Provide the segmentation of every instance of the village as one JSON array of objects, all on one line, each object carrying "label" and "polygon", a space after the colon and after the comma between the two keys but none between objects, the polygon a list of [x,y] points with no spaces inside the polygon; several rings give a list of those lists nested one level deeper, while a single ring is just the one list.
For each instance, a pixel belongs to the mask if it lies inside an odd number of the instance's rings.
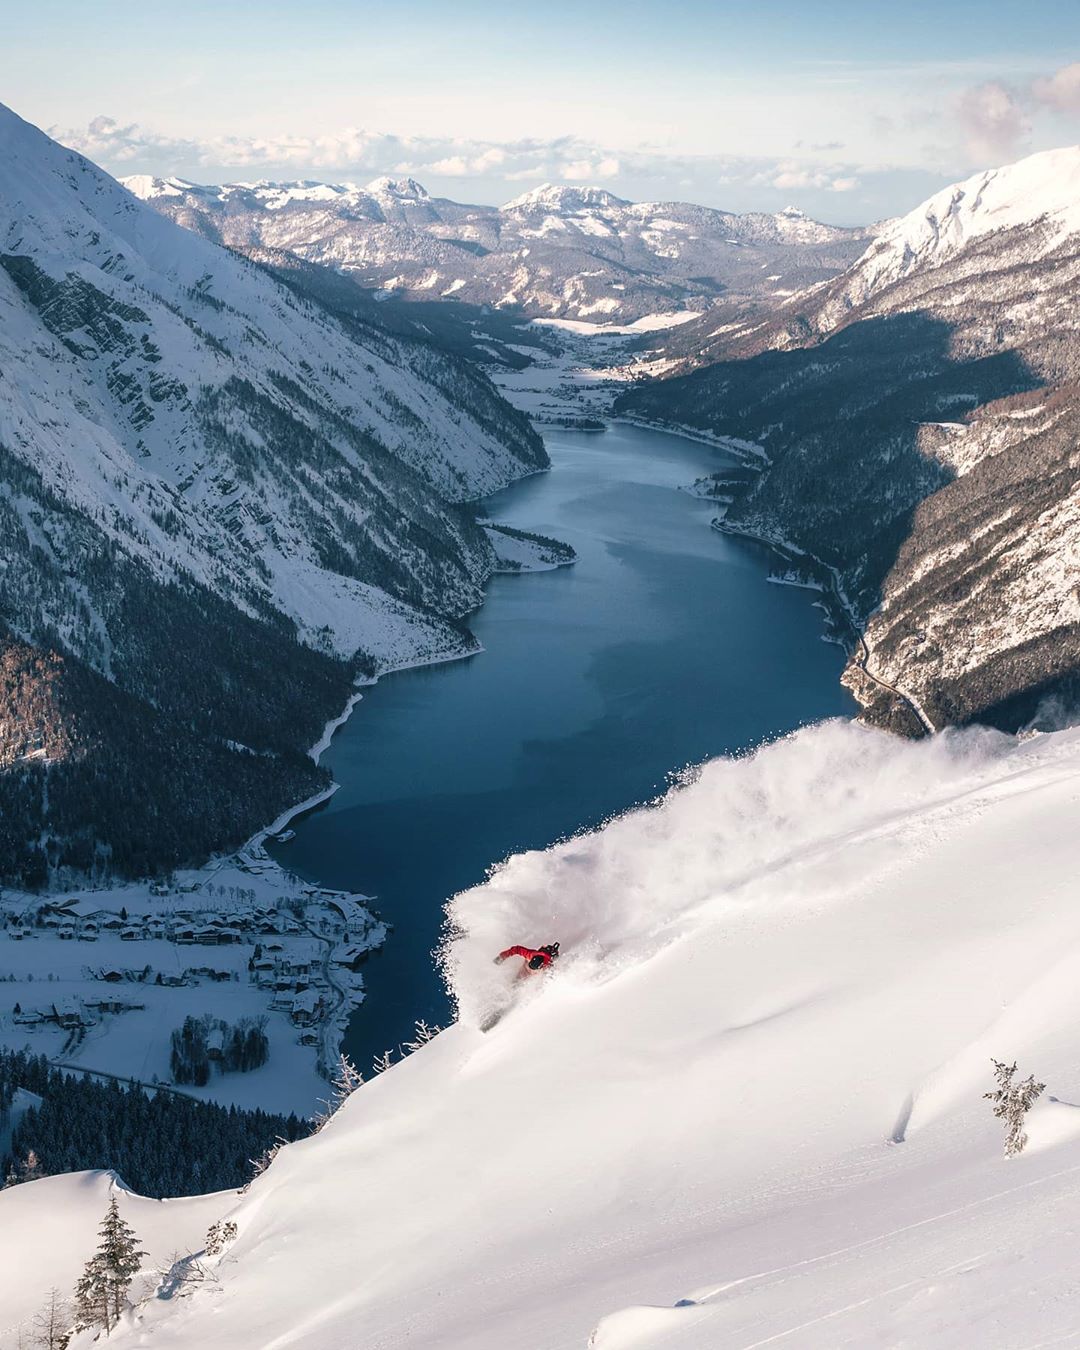
[{"label": "village", "polygon": [[43,1054],[59,1066],[108,1078],[169,1085],[171,1038],[188,1017],[206,1018],[212,1059],[219,1026],[246,1020],[265,1028],[270,1047],[268,1063],[247,1073],[216,1072],[205,1086],[182,1089],[223,1103],[302,1112],[313,1110],[321,1100],[349,1014],[363,1000],[362,960],[385,939],[386,929],[362,896],[312,886],[283,870],[257,841],[236,855],[164,881],[45,896],[10,891],[0,894],[0,1046]]}]

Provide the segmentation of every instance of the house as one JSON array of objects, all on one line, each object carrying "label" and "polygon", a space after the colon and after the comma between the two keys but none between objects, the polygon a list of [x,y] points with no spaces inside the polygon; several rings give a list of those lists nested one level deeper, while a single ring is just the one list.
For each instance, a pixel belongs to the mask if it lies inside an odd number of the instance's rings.
[{"label": "house", "polygon": [[64,920],[59,926],[57,932],[60,939],[67,940],[71,940],[75,938],[76,932],[76,926],[73,920]]},{"label": "house", "polygon": [[196,929],[188,923],[174,930],[173,939],[178,945],[190,945],[196,943]]},{"label": "house", "polygon": [[356,966],[368,953],[368,948],[352,943],[343,943],[333,949],[331,956],[333,963],[352,968]]},{"label": "house", "polygon": [[124,927],[124,921],[119,914],[110,913],[102,917],[98,926],[103,931],[114,932],[121,931]]},{"label": "house", "polygon": [[155,939],[162,939],[166,934],[167,929],[164,920],[156,917],[152,917],[146,921],[145,929],[145,933],[148,938]]},{"label": "house", "polygon": [[206,1044],[207,1057],[211,1060],[221,1061],[224,1056],[224,1034],[220,1027],[214,1027],[207,1033]]},{"label": "house", "polygon": [[122,941],[132,941],[141,940],[146,937],[146,932],[142,927],[132,924],[130,924],[120,929],[120,937]]},{"label": "house", "polygon": [[44,1019],[40,1012],[33,1010],[28,1010],[13,1014],[13,1020],[16,1025],[26,1025],[30,1026],[40,1024]]},{"label": "house", "polygon": [[11,940],[20,941],[24,939],[25,935],[24,930],[20,927],[13,927],[9,932],[9,936]]},{"label": "house", "polygon": [[118,1014],[143,1008],[145,1005],[132,1004],[125,999],[115,995],[103,995],[87,1000],[88,1006],[98,1009],[102,1013]]},{"label": "house", "polygon": [[85,1020],[83,1012],[72,999],[62,999],[52,1002],[50,1013],[46,1013],[46,1019],[54,1021],[64,1030],[74,1030],[83,1025]]},{"label": "house", "polygon": [[97,924],[92,922],[84,922],[79,929],[77,936],[80,941],[97,941],[99,936]]},{"label": "house", "polygon": [[291,1018],[295,1025],[303,1027],[310,1027],[315,1021],[322,1002],[319,995],[312,991],[308,991],[297,995],[292,1002],[290,1013]]},{"label": "house", "polygon": [[298,1039],[300,1044],[307,1047],[317,1047],[319,1039],[318,1034],[314,1029],[309,1028],[302,1031]]},{"label": "house", "polygon": [[106,967],[99,970],[98,978],[102,981],[115,984],[123,981],[125,977],[125,972],[113,967]]}]

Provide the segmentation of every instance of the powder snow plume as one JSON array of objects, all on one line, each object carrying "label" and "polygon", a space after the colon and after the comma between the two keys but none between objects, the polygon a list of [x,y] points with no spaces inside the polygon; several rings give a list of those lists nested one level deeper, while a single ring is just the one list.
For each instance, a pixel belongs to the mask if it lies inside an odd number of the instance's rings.
[{"label": "powder snow plume", "polygon": [[797,860],[803,878],[816,851],[828,858],[829,887],[838,893],[865,885],[864,862],[848,874],[835,846],[847,839],[865,841],[879,828],[955,794],[1002,771],[1014,738],[983,728],[947,732],[928,741],[908,742],[837,719],[805,729],[745,756],[713,760],[655,803],[629,811],[597,830],[541,850],[515,855],[494,869],[486,882],[454,897],[447,906],[447,937],[441,955],[442,969],[461,1021],[477,1025],[506,1002],[510,968],[493,966],[493,956],[511,944],[562,943],[559,980],[591,983],[615,977],[716,917],[718,907],[750,907],[790,900],[784,873]]}]

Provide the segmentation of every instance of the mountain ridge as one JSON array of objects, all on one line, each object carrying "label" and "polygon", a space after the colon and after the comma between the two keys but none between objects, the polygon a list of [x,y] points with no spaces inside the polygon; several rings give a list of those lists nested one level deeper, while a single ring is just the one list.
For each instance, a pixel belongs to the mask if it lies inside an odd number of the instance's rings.
[{"label": "mountain ridge", "polygon": [[[626,393],[615,405],[626,412],[759,442],[771,463],[747,492],[734,492],[725,526],[793,544],[836,570],[883,682],[909,690],[937,727],[987,717],[1014,726],[1035,715],[1043,698],[1080,693],[1080,572],[1073,543],[1080,508],[1076,445],[1080,436],[1080,353],[1072,300],[1080,280],[1080,220],[1072,190],[1080,181],[1080,149],[1038,155],[945,189],[884,230],[846,272],[788,299],[772,316],[707,332],[708,315],[659,338],[671,377]],[[907,712],[851,663],[844,676],[873,720],[918,733]]]},{"label": "mountain ridge", "polygon": [[[470,649],[472,640],[457,620],[477,605],[496,560],[490,542],[463,504],[547,463],[538,436],[473,365],[329,310],[279,283],[270,272],[164,219],[91,164],[0,107],[0,363],[8,376],[0,394],[0,621],[9,658],[0,744],[9,872],[28,884],[70,868],[169,866],[238,839],[325,783],[305,751],[344,703],[356,674]],[[90,747],[117,790],[89,807]],[[74,697],[40,700],[34,685],[47,669]],[[148,812],[156,793],[170,799],[169,820],[154,824]],[[141,823],[123,847],[118,834],[126,810]],[[228,764],[247,786],[228,804]],[[159,751],[173,772],[144,779]],[[179,797],[193,775],[201,781],[186,808]],[[46,848],[49,812],[65,824]],[[154,832],[170,838],[153,864]],[[95,815],[113,843],[94,842]],[[172,653],[197,650],[199,660],[179,664]],[[214,826],[195,829],[200,810]]]},{"label": "mountain ridge", "polygon": [[498,207],[461,204],[431,195],[415,182],[405,196],[344,184],[289,183],[194,185],[175,179],[148,180],[143,176],[124,181],[165,215],[236,249],[275,248],[341,270],[364,286],[412,299],[450,298],[536,317],[632,322],[653,313],[702,308],[730,291],[733,302],[755,312],[770,301],[781,279],[787,289],[832,276],[855,256],[873,230],[826,226],[800,214],[733,213],[676,202],[631,203],[598,186],[543,184]]}]

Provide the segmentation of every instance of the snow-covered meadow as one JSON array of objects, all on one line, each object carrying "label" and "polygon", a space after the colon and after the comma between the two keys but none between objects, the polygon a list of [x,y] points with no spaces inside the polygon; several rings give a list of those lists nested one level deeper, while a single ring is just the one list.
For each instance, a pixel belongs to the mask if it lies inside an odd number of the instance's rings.
[{"label": "snow-covered meadow", "polygon": [[[1080,913],[1075,902],[1080,794],[1080,731],[1015,739],[980,729],[908,744],[845,722],[817,725],[743,759],[714,761],[660,803],[616,820],[599,832],[513,859],[450,908],[457,933],[445,956],[461,1020],[416,1054],[362,1087],[323,1134],[288,1147],[229,1211],[240,1232],[213,1281],[189,1298],[151,1298],[116,1343],[165,1346],[424,1347],[512,1350],[655,1347],[1033,1346],[1076,1339],[1079,1238],[1073,1217],[1080,1194]],[[992,1086],[991,1057],[1017,1060],[1048,1086],[1029,1118],[1030,1146],[1019,1159],[1002,1158],[1002,1128],[981,1095]],[[490,961],[507,942],[556,939],[566,953],[555,976],[533,986],[486,1036],[478,1023],[511,992],[511,971]],[[0,1295],[34,1307],[54,1278],[44,1264],[15,1263],[0,1274]],[[66,1219],[60,1206],[2,1197],[41,1244]]]}]

